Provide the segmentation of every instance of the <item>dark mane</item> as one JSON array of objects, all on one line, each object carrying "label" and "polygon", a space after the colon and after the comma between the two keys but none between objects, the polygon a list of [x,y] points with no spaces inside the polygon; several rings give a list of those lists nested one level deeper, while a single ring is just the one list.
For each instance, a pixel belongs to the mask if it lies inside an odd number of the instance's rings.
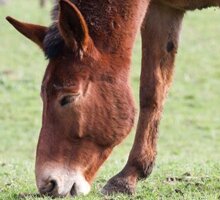
[{"label": "dark mane", "polygon": [[57,57],[59,55],[65,44],[64,41],[59,32],[56,21],[57,21],[58,17],[59,8],[58,5],[57,0],[53,9],[52,8],[51,16],[53,23],[49,28],[46,36],[44,40],[44,50],[46,58],[49,59]]},{"label": "dark mane", "polygon": [[44,40],[44,50],[46,58],[50,59],[58,56],[61,51],[63,48],[65,44],[63,39],[60,34],[57,26],[55,22],[54,24],[53,24],[49,27],[48,32]]}]

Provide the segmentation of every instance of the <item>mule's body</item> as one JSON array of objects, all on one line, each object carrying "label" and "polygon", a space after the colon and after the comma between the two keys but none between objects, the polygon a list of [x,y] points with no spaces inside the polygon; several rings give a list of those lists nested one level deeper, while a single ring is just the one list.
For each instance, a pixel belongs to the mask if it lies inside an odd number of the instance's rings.
[{"label": "mule's body", "polygon": [[171,82],[173,70],[174,61],[178,46],[178,37],[184,13],[188,10],[199,9],[211,6],[220,6],[220,0],[151,0],[104,0],[71,0],[61,0],[59,7],[55,7],[53,15],[54,23],[50,28],[22,23],[11,18],[7,18],[19,31],[39,45],[50,60],[42,85],[42,96],[44,105],[42,129],[40,135],[37,152],[36,167],[37,184],[41,193],[56,196],[64,196],[69,193],[73,195],[88,192],[90,184],[97,170],[109,155],[112,149],[128,135],[133,125],[134,117],[134,105],[128,82],[131,54],[137,32],[141,27],[142,41],[142,65],[140,89],[140,114],[135,141],[127,163],[123,170],[109,181],[103,189],[103,193],[121,192],[128,193],[133,193],[137,180],[141,178],[145,178],[151,173],[155,159],[157,132],[164,99]]}]

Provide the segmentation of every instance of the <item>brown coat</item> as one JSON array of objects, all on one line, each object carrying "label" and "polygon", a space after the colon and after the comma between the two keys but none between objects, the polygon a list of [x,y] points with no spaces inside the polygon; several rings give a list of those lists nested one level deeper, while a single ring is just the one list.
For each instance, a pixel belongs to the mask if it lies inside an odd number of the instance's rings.
[{"label": "brown coat", "polygon": [[122,0],[95,0],[60,0],[59,5],[55,7],[53,16],[54,22],[49,28],[37,25],[22,23],[8,16],[8,21],[20,32],[40,46],[49,59],[49,61],[42,84],[41,94],[44,107],[42,125],[37,149],[36,162],[36,175],[37,185],[40,193],[55,196],[65,196],[70,193],[72,195],[85,194],[89,192],[91,183],[98,169],[108,156],[114,147],[120,143],[129,133],[134,123],[134,105],[128,80],[130,68],[132,50],[137,32],[141,27],[142,43],[142,66],[140,88],[140,113],[136,136],[127,164],[121,172],[112,178],[102,190],[105,195],[114,192],[133,193],[138,179],[146,178],[152,171],[156,155],[156,144],[158,128],[164,100],[172,79],[174,61],[178,46],[178,39],[182,21],[185,11],[220,5],[220,0],[151,0]]}]

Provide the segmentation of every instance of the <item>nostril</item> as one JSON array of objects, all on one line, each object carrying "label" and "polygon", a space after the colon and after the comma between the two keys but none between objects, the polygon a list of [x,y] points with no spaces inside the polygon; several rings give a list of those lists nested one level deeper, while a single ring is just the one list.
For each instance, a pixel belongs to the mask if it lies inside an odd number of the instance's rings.
[{"label": "nostril", "polygon": [[70,194],[72,196],[76,196],[77,194],[76,188],[76,184],[74,183],[71,189]]},{"label": "nostril", "polygon": [[57,184],[56,180],[52,180],[50,181],[44,186],[40,188],[40,193],[44,195],[49,195],[54,194],[57,189]]}]

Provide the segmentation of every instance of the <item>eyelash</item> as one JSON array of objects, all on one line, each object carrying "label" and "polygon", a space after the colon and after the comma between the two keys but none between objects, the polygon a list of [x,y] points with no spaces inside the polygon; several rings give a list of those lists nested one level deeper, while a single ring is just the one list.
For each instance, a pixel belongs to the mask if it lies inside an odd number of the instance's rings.
[{"label": "eyelash", "polygon": [[74,97],[74,96],[69,95],[64,97],[60,100],[60,105],[63,106],[64,106],[72,102],[72,100],[73,102],[75,98]]},{"label": "eyelash", "polygon": [[78,94],[76,95],[68,95],[63,97],[60,101],[60,105],[63,106],[64,106],[71,103],[72,102],[76,100],[76,98],[80,95]]}]

